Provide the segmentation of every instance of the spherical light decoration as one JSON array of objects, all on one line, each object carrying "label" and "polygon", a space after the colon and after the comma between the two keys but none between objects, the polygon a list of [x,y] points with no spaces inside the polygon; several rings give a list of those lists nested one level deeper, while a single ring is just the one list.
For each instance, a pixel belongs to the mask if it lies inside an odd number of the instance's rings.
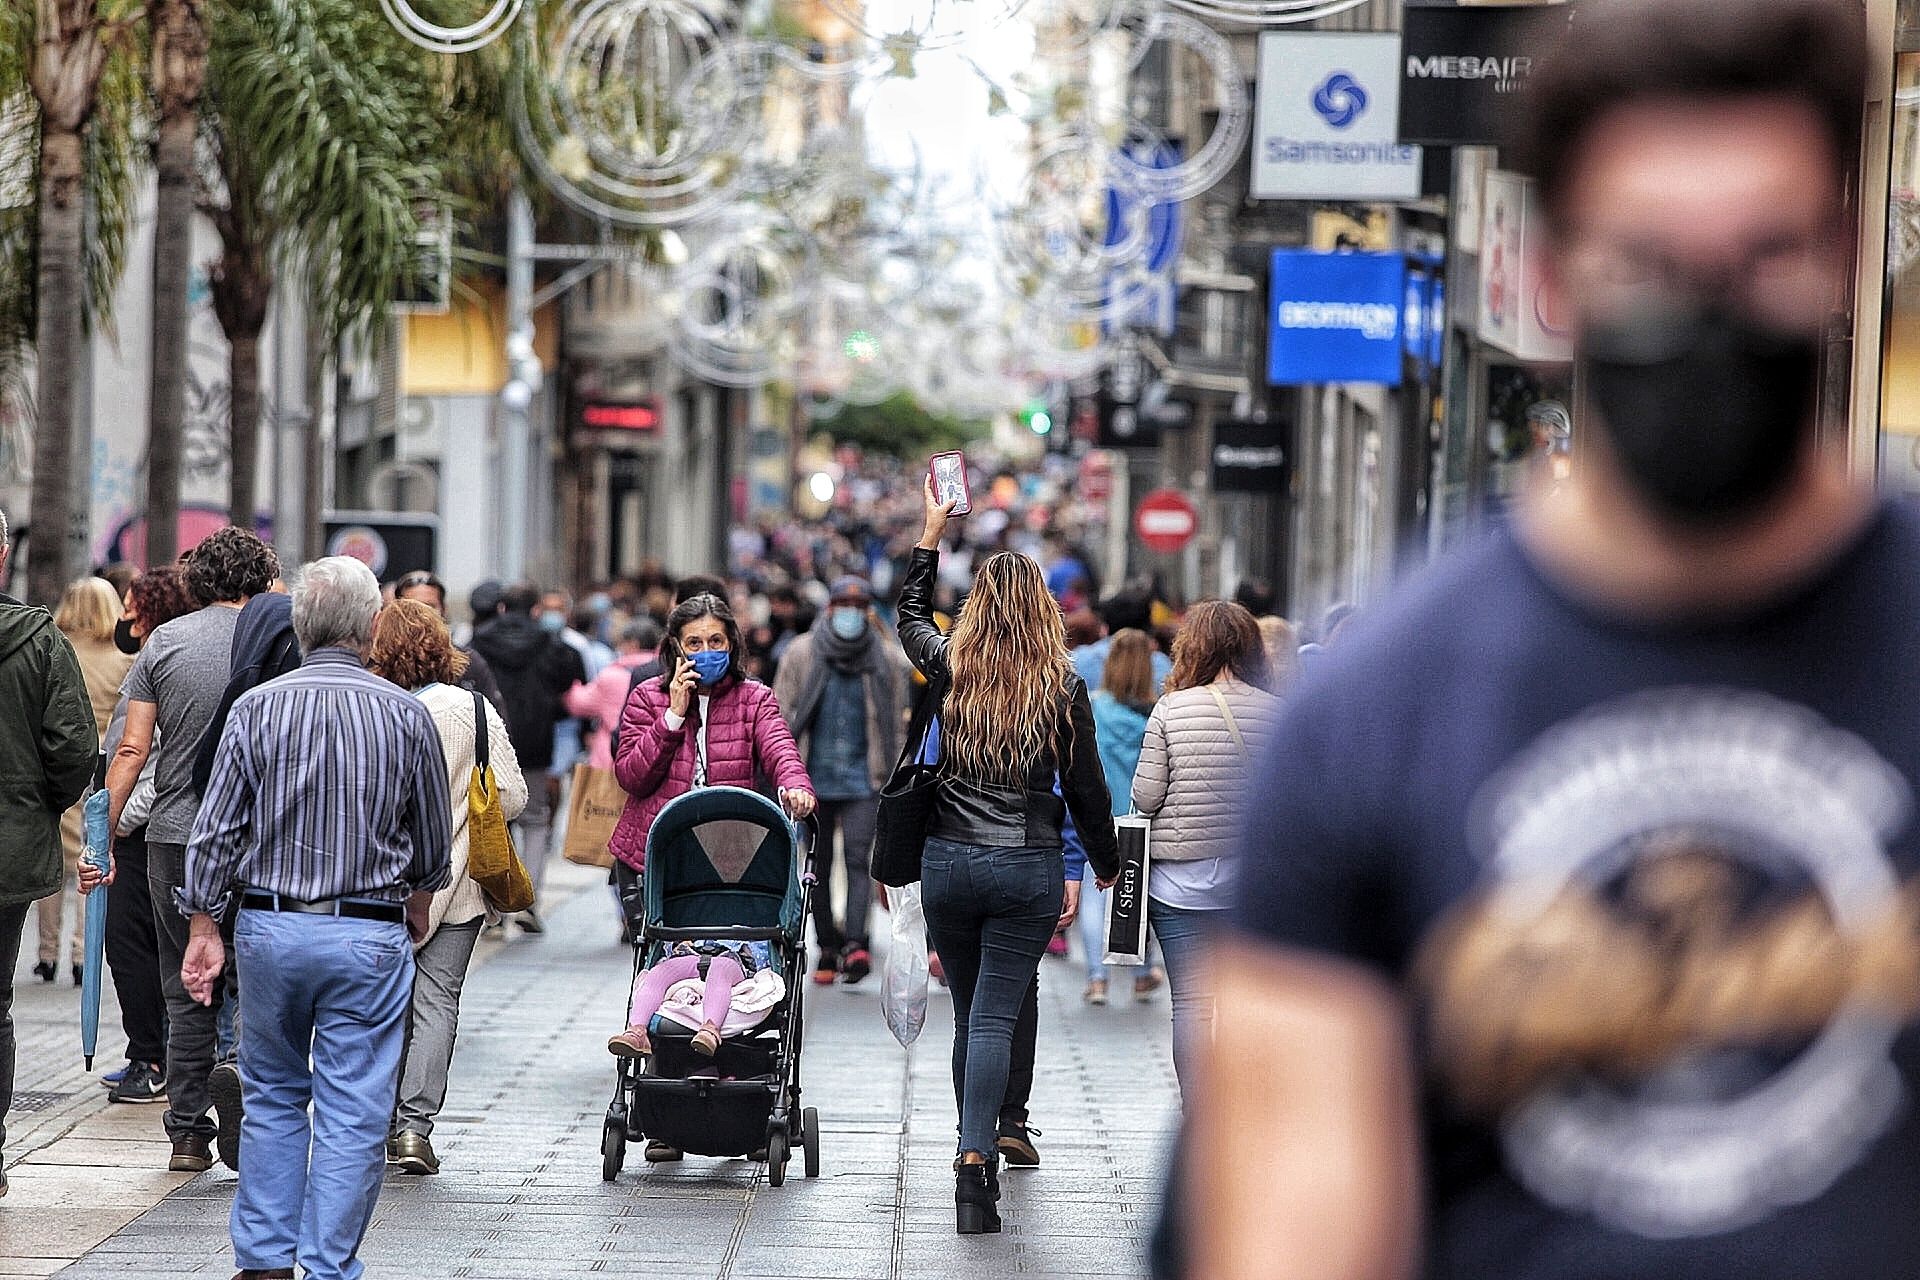
[{"label": "spherical light decoration", "polygon": [[487,12],[473,22],[458,26],[444,25],[430,21],[416,11],[408,0],[380,0],[383,11],[391,24],[413,43],[437,53],[455,55],[479,49],[491,43],[509,30],[523,7],[524,0],[494,0]]},{"label": "spherical light decoration", "polygon": [[522,70],[513,77],[510,106],[524,161],[550,189],[582,211],[620,225],[639,227],[683,226],[720,212],[730,201],[741,164],[745,78],[715,20],[692,0],[568,0],[522,23]]}]

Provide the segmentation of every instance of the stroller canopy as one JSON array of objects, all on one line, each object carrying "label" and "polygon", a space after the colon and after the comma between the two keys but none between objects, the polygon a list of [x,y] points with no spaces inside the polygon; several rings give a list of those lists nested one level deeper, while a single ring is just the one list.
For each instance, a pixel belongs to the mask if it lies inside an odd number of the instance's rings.
[{"label": "stroller canopy", "polygon": [[734,787],[710,787],[692,791],[667,804],[659,813],[648,836],[644,886],[647,924],[670,929],[735,926],[779,929],[797,939],[803,923],[797,832],[779,806],[757,792]]}]

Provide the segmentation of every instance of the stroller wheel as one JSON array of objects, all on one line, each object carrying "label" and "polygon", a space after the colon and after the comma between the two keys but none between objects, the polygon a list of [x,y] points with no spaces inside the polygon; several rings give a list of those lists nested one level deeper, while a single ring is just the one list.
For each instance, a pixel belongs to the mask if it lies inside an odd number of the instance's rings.
[{"label": "stroller wheel", "polygon": [[817,1108],[807,1106],[802,1113],[803,1132],[802,1140],[805,1176],[809,1178],[817,1178],[821,1172],[819,1122]]},{"label": "stroller wheel", "polygon": [[780,1187],[784,1182],[787,1161],[789,1157],[789,1141],[785,1132],[776,1130],[769,1135],[767,1150],[767,1169],[769,1186]]},{"label": "stroller wheel", "polygon": [[604,1126],[602,1146],[603,1160],[602,1176],[604,1181],[611,1182],[615,1180],[623,1168],[627,1138],[624,1126],[609,1119]]}]

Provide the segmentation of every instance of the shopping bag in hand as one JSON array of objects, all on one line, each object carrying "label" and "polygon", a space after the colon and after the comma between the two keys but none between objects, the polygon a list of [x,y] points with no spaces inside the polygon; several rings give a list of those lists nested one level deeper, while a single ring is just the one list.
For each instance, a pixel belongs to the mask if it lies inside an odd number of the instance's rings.
[{"label": "shopping bag in hand", "polygon": [[926,930],[918,884],[888,889],[888,900],[892,921],[892,935],[882,974],[882,1005],[888,1028],[903,1047],[914,1043],[924,1027],[928,1007],[929,973]]},{"label": "shopping bag in hand", "polygon": [[1148,938],[1146,911],[1149,863],[1150,819],[1138,814],[1115,818],[1116,841],[1120,858],[1120,870],[1109,894],[1103,963],[1109,965],[1137,965],[1145,962]]}]

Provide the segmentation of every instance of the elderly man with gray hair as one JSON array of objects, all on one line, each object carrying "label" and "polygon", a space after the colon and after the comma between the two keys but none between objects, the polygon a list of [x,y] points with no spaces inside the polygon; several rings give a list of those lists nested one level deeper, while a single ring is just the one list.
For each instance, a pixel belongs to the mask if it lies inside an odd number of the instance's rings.
[{"label": "elderly man with gray hair", "polygon": [[194,999],[207,1003],[225,960],[217,923],[231,892],[240,895],[234,947],[247,976],[241,994],[240,1068],[245,1090],[240,1184],[229,1223],[240,1280],[293,1277],[296,1264],[315,1280],[353,1280],[364,1270],[356,1255],[378,1197],[414,968],[404,912],[409,895],[441,888],[449,881],[450,794],[439,734],[423,703],[362,667],[381,600],[375,576],[359,561],[332,556],[306,566],[293,592],[293,626],[306,658],[301,669],[248,692],[234,703],[190,844],[179,909],[192,920],[181,980]]}]

